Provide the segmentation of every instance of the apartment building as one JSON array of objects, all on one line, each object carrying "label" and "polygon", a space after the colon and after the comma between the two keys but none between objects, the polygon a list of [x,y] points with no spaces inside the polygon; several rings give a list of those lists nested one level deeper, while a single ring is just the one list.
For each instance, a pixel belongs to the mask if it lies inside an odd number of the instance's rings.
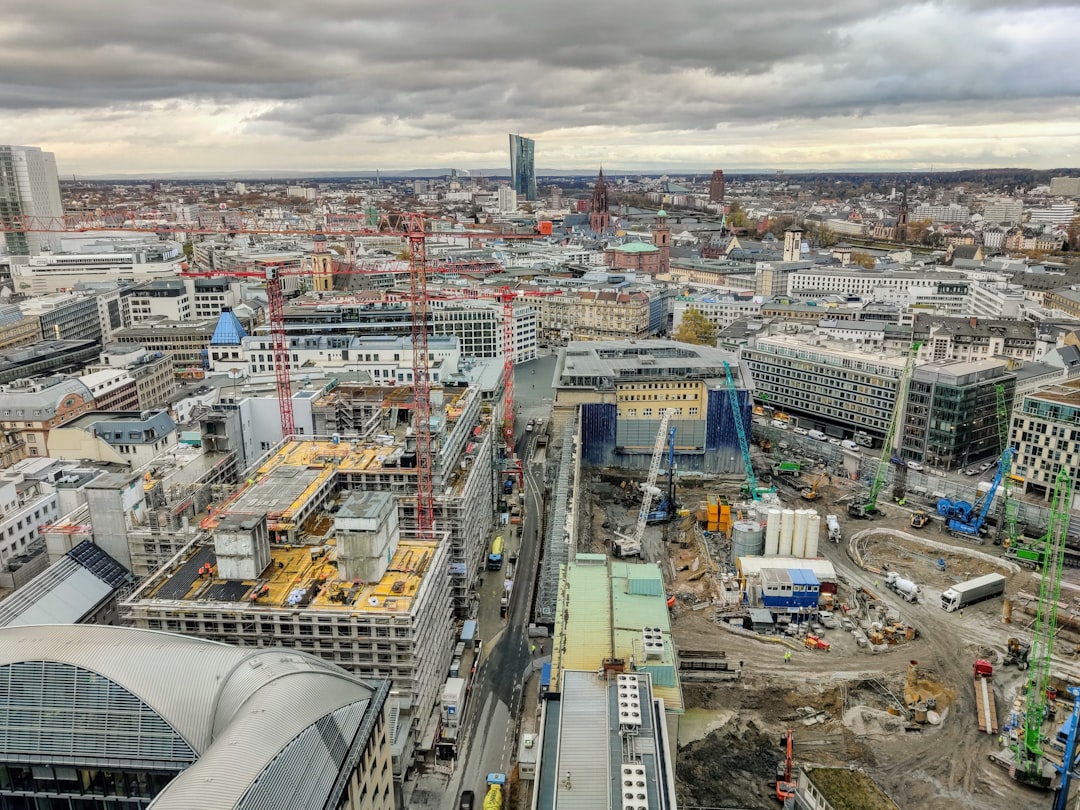
[{"label": "apartment building", "polygon": [[963,468],[973,462],[993,457],[1000,453],[998,394],[999,387],[1006,407],[1011,409],[1016,387],[1016,375],[1009,372],[1009,363],[999,359],[923,363],[913,370],[904,417],[899,453],[901,458],[914,460],[948,470]]},{"label": "apartment building", "polygon": [[28,549],[41,538],[41,526],[57,518],[59,507],[55,487],[44,482],[28,480],[20,473],[9,471],[0,476],[0,569],[4,569],[10,558],[26,553]]},{"label": "apartment building", "polygon": [[1059,311],[1070,317],[1080,319],[1080,289],[1073,287],[1066,287],[1046,292],[1043,301],[1043,305],[1046,309]]},{"label": "apartment building", "polygon": [[800,425],[809,425],[839,438],[859,429],[883,439],[895,406],[899,380],[907,359],[903,352],[864,351],[847,343],[808,334],[804,335],[770,335],[757,338],[744,348],[742,358],[753,380],[754,396],[774,408],[798,416]]},{"label": "apartment building", "polygon": [[[159,407],[169,400],[178,389],[172,359],[162,352],[149,352],[140,344],[120,343],[111,343],[104,346],[97,363],[86,366],[87,374],[102,373],[108,371],[120,372],[135,385],[135,403],[128,410],[146,410]],[[106,410],[110,409],[102,404],[101,409]]]},{"label": "apartment building", "polygon": [[1039,360],[1051,346],[1040,344],[1037,333],[1038,326],[1031,321],[969,317],[950,317],[918,313],[915,318],[910,341],[921,344],[917,358],[919,362],[969,361],[984,360],[996,357],[1007,357],[1022,360]]},{"label": "apartment building", "polygon": [[1004,282],[985,282],[973,283],[969,289],[969,297],[964,313],[980,318],[1022,319],[1031,303],[1026,297],[1022,287]]},{"label": "apartment building", "polygon": [[965,223],[971,220],[971,212],[967,206],[956,203],[942,204],[923,203],[916,206],[911,215],[912,221],[929,220],[933,222],[946,222]]},{"label": "apartment building", "polygon": [[138,393],[134,380],[122,369],[105,369],[81,374],[80,378],[90,390],[99,409],[104,411],[125,410],[123,411],[139,410]]},{"label": "apartment building", "polygon": [[650,296],[642,291],[609,290],[582,290],[578,292],[575,310],[574,340],[585,340],[635,339],[648,337],[651,332],[651,315]]},{"label": "apartment building", "polygon": [[158,317],[181,320],[217,318],[223,310],[236,308],[241,302],[239,281],[226,278],[173,278],[156,280],[141,284],[126,292],[124,299],[125,321],[130,324]]},{"label": "apartment building", "polygon": [[143,468],[176,443],[178,427],[166,411],[111,412],[96,410],[77,417],[50,431],[47,444],[49,457],[72,460],[86,459],[124,464],[133,469]]},{"label": "apartment building", "polygon": [[984,222],[991,223],[1002,223],[1010,225],[1015,225],[1021,222],[1023,214],[1023,200],[1015,198],[996,198],[987,201],[984,207],[983,216]]},{"label": "apartment building", "polygon": [[0,387],[0,419],[5,439],[3,460],[5,467],[27,456],[45,456],[50,431],[93,409],[94,401],[89,388],[77,378],[55,377],[37,381],[23,379]]},{"label": "apartment building", "polygon": [[41,338],[40,324],[37,319],[25,316],[19,306],[10,304],[0,305],[0,351],[7,349],[25,346],[38,342]]},{"label": "apartment building", "polygon": [[1054,383],[1023,394],[1018,408],[1014,411],[1011,426],[1011,443],[1015,450],[1012,467],[1013,474],[1022,479],[1023,492],[1048,500],[1052,497],[1055,478],[1062,467],[1066,468],[1073,477],[1073,487],[1080,490],[1080,477],[1075,473],[1080,464],[1080,379],[1065,382]]},{"label": "apartment building", "polygon": [[725,329],[737,320],[761,314],[762,304],[760,298],[744,296],[702,293],[693,295],[680,296],[675,299],[673,307],[673,333],[677,332],[688,309],[694,309],[720,329]]}]

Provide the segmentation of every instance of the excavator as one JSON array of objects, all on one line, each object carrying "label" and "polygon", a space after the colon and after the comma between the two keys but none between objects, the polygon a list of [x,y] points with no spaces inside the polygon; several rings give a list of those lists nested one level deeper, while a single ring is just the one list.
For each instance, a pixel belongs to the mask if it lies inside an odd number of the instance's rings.
[{"label": "excavator", "polygon": [[810,487],[801,490],[801,497],[805,500],[812,501],[817,500],[820,496],[818,488],[822,481],[828,477],[827,470],[821,472]]},{"label": "excavator", "polygon": [[777,780],[775,784],[776,799],[782,803],[793,800],[797,789],[797,781],[792,777],[793,763],[793,732],[789,729],[783,735],[781,742],[785,750],[785,760],[781,763],[777,762]]}]

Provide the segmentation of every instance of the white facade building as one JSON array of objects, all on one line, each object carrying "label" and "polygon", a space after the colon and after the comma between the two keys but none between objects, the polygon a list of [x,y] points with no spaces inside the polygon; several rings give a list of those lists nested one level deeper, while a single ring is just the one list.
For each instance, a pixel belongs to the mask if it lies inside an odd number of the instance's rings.
[{"label": "white facade building", "polygon": [[677,331],[681,325],[683,317],[688,309],[695,309],[720,329],[726,328],[741,318],[758,316],[761,310],[761,300],[757,298],[737,298],[733,296],[705,295],[678,297],[673,303],[673,331]]},{"label": "white facade building", "polygon": [[18,223],[26,225],[25,217],[39,220],[62,217],[63,209],[54,154],[35,147],[0,145],[0,223],[4,224],[6,233],[0,233],[0,242],[12,256],[35,256],[44,251],[58,250],[60,246],[60,232],[14,231],[7,229]]},{"label": "white facade building", "polygon": [[7,472],[0,480],[0,568],[4,567],[10,557],[24,553],[31,544],[40,537],[39,527],[59,518],[59,508],[55,488],[42,482],[27,482],[20,473]]}]

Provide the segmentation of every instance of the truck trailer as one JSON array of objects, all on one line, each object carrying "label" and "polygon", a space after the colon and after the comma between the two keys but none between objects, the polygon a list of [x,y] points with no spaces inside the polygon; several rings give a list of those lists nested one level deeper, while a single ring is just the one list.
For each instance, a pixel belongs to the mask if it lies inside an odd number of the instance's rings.
[{"label": "truck trailer", "polygon": [[980,659],[975,661],[973,668],[973,676],[978,718],[977,716],[979,731],[988,734],[998,734],[999,728],[992,680],[993,672],[992,665],[986,660]]},{"label": "truck trailer", "polygon": [[941,608],[947,612],[953,612],[983,600],[1000,596],[1004,593],[1006,580],[1004,575],[997,573],[990,573],[952,586],[944,591],[941,596]]}]

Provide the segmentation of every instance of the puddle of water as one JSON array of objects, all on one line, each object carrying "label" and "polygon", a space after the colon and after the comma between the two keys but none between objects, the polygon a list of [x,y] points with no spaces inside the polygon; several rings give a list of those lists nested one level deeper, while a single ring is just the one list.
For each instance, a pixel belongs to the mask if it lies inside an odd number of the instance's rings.
[{"label": "puddle of water", "polygon": [[735,716],[735,711],[728,709],[687,709],[680,719],[679,726],[678,745],[681,747],[706,736],[712,731],[724,725]]}]

